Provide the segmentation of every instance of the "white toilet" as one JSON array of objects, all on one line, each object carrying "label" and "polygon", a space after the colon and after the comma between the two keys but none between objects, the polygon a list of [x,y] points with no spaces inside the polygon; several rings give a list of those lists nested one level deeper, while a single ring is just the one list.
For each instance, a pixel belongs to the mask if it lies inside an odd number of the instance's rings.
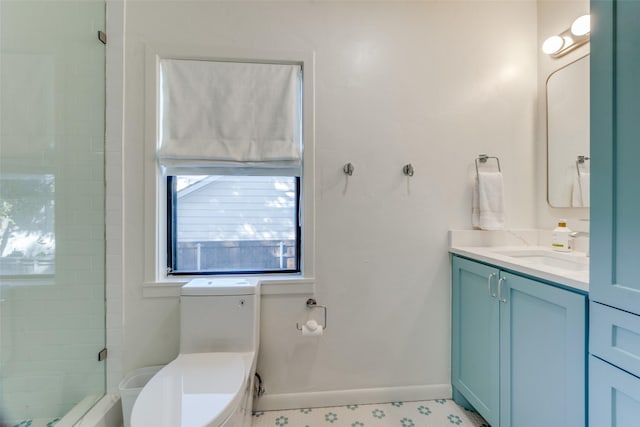
[{"label": "white toilet", "polygon": [[180,333],[180,352],[178,357],[158,372],[141,391],[133,407],[131,418],[131,427],[244,427],[251,425],[253,386],[259,339],[259,291],[256,285],[243,280],[227,279],[195,279],[183,286],[180,299],[181,324]]}]

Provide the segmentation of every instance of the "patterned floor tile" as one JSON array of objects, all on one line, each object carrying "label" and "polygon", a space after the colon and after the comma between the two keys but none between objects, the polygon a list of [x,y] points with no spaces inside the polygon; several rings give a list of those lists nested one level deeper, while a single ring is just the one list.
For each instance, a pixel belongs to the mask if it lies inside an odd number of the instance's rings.
[{"label": "patterned floor tile", "polygon": [[52,419],[30,419],[18,421],[8,424],[14,427],[54,427],[60,420],[60,418],[56,418]]},{"label": "patterned floor tile", "polygon": [[453,427],[457,426],[470,427],[489,427],[480,415],[475,412],[467,410],[456,405],[452,400],[441,400],[410,402],[396,402],[381,404],[359,405],[350,405],[338,407],[316,408],[305,408],[293,410],[254,412],[252,427],[285,427],[315,427],[324,426],[347,427]]}]

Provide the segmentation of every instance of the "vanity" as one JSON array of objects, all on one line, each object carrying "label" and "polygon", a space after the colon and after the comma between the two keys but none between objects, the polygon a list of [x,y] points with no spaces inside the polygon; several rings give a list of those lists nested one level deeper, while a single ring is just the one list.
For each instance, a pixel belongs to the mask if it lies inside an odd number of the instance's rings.
[{"label": "vanity", "polygon": [[517,425],[579,427],[586,426],[586,403],[588,271],[588,259],[584,253],[556,253],[546,246],[501,244],[488,246],[467,246],[452,244],[450,250],[452,257],[452,390],[454,400],[461,405],[478,411],[492,427],[508,427]]}]

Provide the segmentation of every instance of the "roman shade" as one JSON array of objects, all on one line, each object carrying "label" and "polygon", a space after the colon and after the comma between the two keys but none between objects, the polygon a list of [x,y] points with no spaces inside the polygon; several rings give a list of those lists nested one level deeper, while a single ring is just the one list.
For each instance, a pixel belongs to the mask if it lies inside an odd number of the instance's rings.
[{"label": "roman shade", "polygon": [[158,161],[171,174],[213,174],[300,175],[302,147],[301,140],[301,65],[227,62],[199,60],[161,59],[160,64],[159,129]]}]

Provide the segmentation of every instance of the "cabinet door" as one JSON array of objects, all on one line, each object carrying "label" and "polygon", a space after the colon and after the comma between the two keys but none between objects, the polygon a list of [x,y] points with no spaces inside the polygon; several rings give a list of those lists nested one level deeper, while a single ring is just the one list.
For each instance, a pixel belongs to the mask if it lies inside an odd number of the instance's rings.
[{"label": "cabinet door", "polygon": [[594,356],[589,357],[589,370],[590,374],[589,385],[590,399],[598,404],[589,405],[589,422],[591,426],[637,427],[640,423],[638,415],[640,411],[640,378],[628,373],[609,364]]},{"label": "cabinet door", "polygon": [[452,285],[452,387],[458,392],[493,426],[498,426],[499,380],[499,308],[497,299],[490,296],[489,283],[490,278],[493,293],[497,293],[498,269],[453,256]]},{"label": "cabinet door", "polygon": [[640,315],[640,277],[637,273],[638,248],[640,244],[640,229],[637,225],[640,217],[640,192],[638,188],[640,149],[640,85],[638,78],[640,74],[640,1],[594,0],[591,4],[594,26],[591,38],[591,211],[591,254],[590,299]]},{"label": "cabinet door", "polygon": [[582,295],[508,273],[502,273],[503,285],[501,294],[500,323],[501,332],[500,341],[501,362],[500,371],[500,427],[556,426],[571,427],[585,427],[586,395],[585,389],[586,349],[585,325],[586,297]]}]

